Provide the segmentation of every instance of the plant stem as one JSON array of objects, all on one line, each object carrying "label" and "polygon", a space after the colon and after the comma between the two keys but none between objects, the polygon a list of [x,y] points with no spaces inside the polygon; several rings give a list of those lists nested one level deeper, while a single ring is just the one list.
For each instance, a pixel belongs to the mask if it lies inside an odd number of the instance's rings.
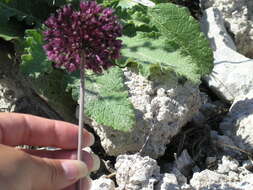
[{"label": "plant stem", "polygon": [[[79,161],[83,161],[82,156],[83,138],[83,129],[84,111],[84,103],[85,85],[85,81],[84,79],[85,71],[84,67],[85,63],[85,56],[83,52],[81,52],[81,57],[80,74],[80,91],[79,108],[79,122],[78,139],[78,143],[77,158]],[[82,185],[83,187],[81,178],[77,183],[77,190],[83,190]]]}]

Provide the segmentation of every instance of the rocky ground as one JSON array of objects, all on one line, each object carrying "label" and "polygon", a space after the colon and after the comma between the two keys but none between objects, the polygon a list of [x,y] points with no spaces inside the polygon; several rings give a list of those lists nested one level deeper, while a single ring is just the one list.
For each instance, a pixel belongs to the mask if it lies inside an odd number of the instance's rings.
[{"label": "rocky ground", "polygon": [[[90,150],[99,155],[102,160],[100,170],[90,175],[94,180],[92,190],[210,190],[248,190],[253,189],[253,132],[253,46],[253,1],[247,0],[215,0],[185,1],[172,0],[172,2],[186,6],[190,9],[193,16],[199,20],[202,30],[210,41],[214,55],[214,70],[210,75],[203,78],[203,83],[199,86],[177,80],[176,76],[169,79],[162,79],[150,81],[130,70],[124,70],[126,80],[125,83],[128,87],[131,100],[137,113],[137,124],[132,134],[115,131],[110,128],[102,126],[91,120],[86,120],[87,128],[96,135],[97,142]],[[29,84],[18,73],[15,61],[15,52],[12,46],[0,40],[0,111],[11,111],[34,114],[55,119],[63,119],[61,115],[51,108],[44,97],[37,95]],[[67,117],[67,121],[76,122],[74,115]]]}]

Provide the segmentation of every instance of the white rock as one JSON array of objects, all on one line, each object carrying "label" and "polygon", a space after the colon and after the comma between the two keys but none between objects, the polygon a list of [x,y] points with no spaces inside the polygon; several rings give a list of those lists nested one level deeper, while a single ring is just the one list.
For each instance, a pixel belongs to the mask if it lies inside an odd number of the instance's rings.
[{"label": "white rock", "polygon": [[153,190],[154,188],[154,182],[158,182],[157,181],[155,177],[160,175],[160,168],[157,164],[156,160],[153,159],[147,156],[143,157],[142,158],[139,154],[135,154],[133,155],[122,155],[118,156],[116,162],[115,166],[116,172],[116,180],[119,187],[117,188],[120,190],[126,189],[137,190],[141,189],[146,190]]},{"label": "white rock", "polygon": [[193,177],[190,181],[190,183],[194,190],[229,190],[233,189],[238,190],[244,190],[253,189],[253,174],[242,167],[239,167],[239,165],[237,161],[224,156],[222,159],[222,163],[218,165],[218,170],[216,171],[205,170],[201,172],[197,173],[194,173]]},{"label": "white rock", "polygon": [[[192,186],[197,190],[203,190],[201,189],[210,190],[216,190],[221,189],[221,185],[224,183],[226,183],[226,176],[222,174],[217,174],[216,172],[208,170],[205,170],[199,173],[194,173],[192,178],[190,181],[191,186]],[[219,188],[215,188],[216,185]]]},{"label": "white rock", "polygon": [[236,50],[236,47],[232,39],[228,34],[224,25],[224,21],[222,15],[218,9],[216,8],[209,8],[206,10],[205,11],[201,20],[202,25],[201,26],[202,31],[206,34],[207,34],[208,38],[210,39],[211,45],[214,51],[217,51],[219,47],[223,47],[225,46],[230,48],[234,50]]},{"label": "white rock", "polygon": [[170,172],[176,176],[178,184],[181,185],[183,185],[187,183],[187,178],[175,167],[173,167],[172,171]]},{"label": "white rock", "polygon": [[117,183],[119,186],[115,189],[120,190],[124,190],[128,189],[135,190],[180,190],[180,185],[178,184],[177,177],[173,174],[165,173],[160,175],[160,168],[157,164],[156,160],[153,159],[147,156],[143,157],[138,154],[132,155],[122,155],[118,156],[116,162],[115,166],[116,170],[116,177]]},{"label": "white rock", "polygon": [[148,135],[150,135],[150,130],[154,122],[154,129],[142,153],[151,157],[156,158],[164,154],[166,148],[166,144],[170,143],[172,137],[176,135],[187,122],[191,120],[193,116],[198,110],[200,106],[200,98],[198,86],[194,85],[187,80],[184,84],[180,84],[177,77],[172,75],[169,77],[157,78],[151,81],[141,75],[127,69],[124,70],[125,79],[125,83],[129,89],[130,99],[134,107],[136,115],[136,125],[131,132],[122,132],[113,130],[111,127],[100,125],[93,121],[87,119],[85,120],[88,124],[92,125],[97,134],[100,136],[101,143],[107,154],[114,156],[128,152],[133,153],[140,151]]},{"label": "white rock", "polygon": [[162,175],[162,178],[157,185],[156,185],[154,190],[180,190],[180,186],[178,184],[176,176],[174,174],[170,174],[166,173]]},{"label": "white rock", "polygon": [[0,112],[10,112],[15,110],[16,106],[16,104],[15,103],[24,96],[24,94],[21,90],[17,88],[14,81],[13,80],[5,79],[0,79]]},{"label": "white rock", "polygon": [[237,181],[235,181],[235,177],[231,178],[231,176],[228,176],[223,174],[219,174],[213,171],[207,170],[205,170],[199,173],[194,173],[193,177],[190,181],[191,186],[195,189],[193,190],[229,190],[233,189],[238,190],[246,190],[253,189],[252,176],[248,176],[243,179],[236,178],[239,180]]},{"label": "white rock", "polygon": [[237,170],[239,166],[239,165],[238,161],[231,159],[228,158],[230,157],[224,156],[222,158],[222,164],[219,164],[218,167],[217,172],[221,174],[226,174],[230,172],[231,171],[237,171]]},{"label": "white rock", "polygon": [[247,94],[253,87],[253,77],[252,73],[253,67],[253,60],[249,59],[233,50],[233,43],[231,39],[227,33],[225,29],[223,21],[218,9],[208,8],[204,13],[203,18],[201,22],[203,32],[204,31],[211,42],[214,53],[214,67],[213,71],[205,80],[211,89],[220,97],[225,100],[231,102],[238,96]]},{"label": "white rock", "polygon": [[245,96],[238,96],[235,100],[230,109],[229,112],[220,125],[220,127],[224,133],[225,134],[233,139],[234,143],[241,148],[245,150],[250,152],[253,151],[253,132],[252,134],[253,128],[253,90],[252,90]]},{"label": "white rock", "polygon": [[233,33],[236,45],[239,52],[249,57],[253,58],[253,1],[251,0],[201,0],[202,7],[205,8],[213,7],[218,8],[221,12],[222,15],[225,20],[226,28],[227,28]]},{"label": "white rock", "polygon": [[110,179],[105,177],[106,176],[103,176],[98,179],[92,181],[92,183],[91,190],[115,190],[115,182],[114,184],[113,180]]}]

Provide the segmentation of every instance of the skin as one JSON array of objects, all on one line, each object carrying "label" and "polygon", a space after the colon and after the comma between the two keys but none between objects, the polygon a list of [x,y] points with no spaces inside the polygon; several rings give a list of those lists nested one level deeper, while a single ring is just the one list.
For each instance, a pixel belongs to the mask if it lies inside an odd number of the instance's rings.
[{"label": "skin", "polygon": [[[68,178],[64,172],[62,165],[63,162],[76,159],[76,152],[78,132],[78,126],[66,122],[47,119],[30,115],[13,113],[0,113],[0,185],[1,189],[21,190],[75,190],[75,186],[74,183],[80,178],[80,174],[74,178]],[[47,146],[61,148],[61,150],[54,151],[22,150],[15,147],[18,145]],[[94,161],[89,153],[83,151],[83,158],[88,170],[85,175],[87,176],[90,171],[92,171]],[[84,142],[84,146],[91,146],[94,141],[94,136],[85,130],[83,130]],[[83,178],[84,190],[89,189],[89,182],[88,177]],[[70,161],[74,163],[79,161]]]}]

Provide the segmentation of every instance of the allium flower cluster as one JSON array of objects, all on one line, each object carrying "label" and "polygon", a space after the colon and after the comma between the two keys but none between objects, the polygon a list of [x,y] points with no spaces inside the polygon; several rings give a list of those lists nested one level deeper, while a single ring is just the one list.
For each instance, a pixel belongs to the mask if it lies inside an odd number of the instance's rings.
[{"label": "allium flower cluster", "polygon": [[47,44],[43,46],[50,60],[56,63],[55,67],[65,67],[68,71],[73,72],[80,68],[81,57],[84,52],[86,61],[85,64],[85,69],[90,69],[97,73],[99,73],[113,65],[112,60],[120,57],[121,40],[116,39],[122,35],[122,27],[117,20],[113,10],[109,8],[105,8],[92,1],[80,2],[80,11],[76,11],[69,5],[65,6],[61,9],[57,11],[56,15],[51,16],[46,20],[45,24],[47,28],[44,34]]}]

